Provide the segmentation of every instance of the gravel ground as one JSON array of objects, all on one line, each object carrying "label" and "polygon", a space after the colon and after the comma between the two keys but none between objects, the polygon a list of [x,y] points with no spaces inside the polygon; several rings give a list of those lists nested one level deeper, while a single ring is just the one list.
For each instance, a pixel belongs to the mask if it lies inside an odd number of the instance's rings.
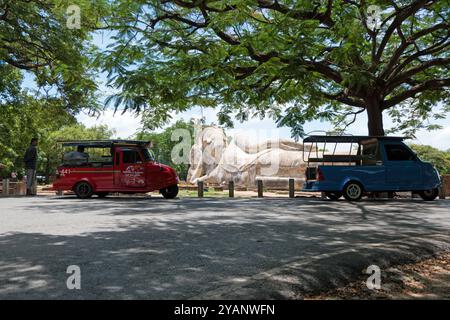
[{"label": "gravel ground", "polygon": [[450,252],[443,252],[434,257],[426,259],[416,263],[395,266],[388,269],[382,273],[382,281],[380,290],[368,290],[365,277],[346,286],[317,295],[304,297],[306,299],[406,299],[450,299]]}]

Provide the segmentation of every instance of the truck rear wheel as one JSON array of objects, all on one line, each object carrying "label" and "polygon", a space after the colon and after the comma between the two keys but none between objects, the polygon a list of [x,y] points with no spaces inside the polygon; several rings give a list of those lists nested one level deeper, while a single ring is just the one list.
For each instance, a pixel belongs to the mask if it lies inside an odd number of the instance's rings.
[{"label": "truck rear wheel", "polygon": [[93,194],[93,189],[91,185],[87,182],[80,182],[74,187],[74,191],[77,197],[81,199],[85,199],[90,198]]},{"label": "truck rear wheel", "polygon": [[178,185],[173,185],[166,188],[161,189],[160,191],[164,198],[168,199],[172,199],[176,197],[178,193],[179,190]]},{"label": "truck rear wheel", "polygon": [[420,197],[424,200],[427,201],[431,201],[435,199],[438,196],[439,192],[439,191],[436,187],[435,189],[425,190],[419,192]]},{"label": "truck rear wheel", "polygon": [[361,184],[359,182],[355,181],[350,181],[344,186],[343,191],[343,195],[347,201],[356,201],[360,200],[363,194],[363,188]]},{"label": "truck rear wheel", "polygon": [[325,192],[325,195],[331,200],[337,200],[341,198],[342,196],[342,192]]}]

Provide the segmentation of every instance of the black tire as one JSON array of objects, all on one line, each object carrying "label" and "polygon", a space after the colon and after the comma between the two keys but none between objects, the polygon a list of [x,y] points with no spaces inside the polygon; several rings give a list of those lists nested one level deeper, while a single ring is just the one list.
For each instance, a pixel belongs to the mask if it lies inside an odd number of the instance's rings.
[{"label": "black tire", "polygon": [[167,199],[174,199],[177,195],[179,190],[178,185],[173,185],[166,188],[161,189],[160,191],[164,198]]},{"label": "black tire", "polygon": [[95,194],[100,198],[106,198],[109,194],[109,192],[99,192]]},{"label": "black tire", "polygon": [[364,191],[363,187],[359,182],[355,181],[350,181],[344,186],[343,191],[343,195],[346,200],[351,201],[358,201],[360,200],[362,196]]},{"label": "black tire", "polygon": [[427,201],[431,201],[435,199],[439,194],[439,191],[436,187],[435,189],[425,190],[419,192],[420,197],[424,200]]},{"label": "black tire", "polygon": [[335,200],[333,201],[339,200],[342,196],[343,195],[342,192],[325,192],[325,195],[331,200]]},{"label": "black tire", "polygon": [[85,199],[90,198],[93,194],[93,189],[91,185],[87,182],[78,182],[74,188],[74,191],[78,199]]}]

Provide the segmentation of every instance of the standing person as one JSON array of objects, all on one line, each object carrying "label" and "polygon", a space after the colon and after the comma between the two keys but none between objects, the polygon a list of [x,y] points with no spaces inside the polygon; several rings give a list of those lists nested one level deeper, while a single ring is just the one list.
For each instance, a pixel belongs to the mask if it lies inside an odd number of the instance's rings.
[{"label": "standing person", "polygon": [[26,151],[24,158],[26,172],[27,180],[27,189],[26,194],[29,195],[34,195],[34,191],[33,188],[35,184],[36,177],[37,157],[37,151],[38,139],[34,137],[31,141],[30,145]]}]

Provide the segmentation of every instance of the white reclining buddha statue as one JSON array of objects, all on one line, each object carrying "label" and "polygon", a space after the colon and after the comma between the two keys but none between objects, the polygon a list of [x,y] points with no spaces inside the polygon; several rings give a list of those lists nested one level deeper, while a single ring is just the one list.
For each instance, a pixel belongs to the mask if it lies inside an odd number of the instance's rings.
[{"label": "white reclining buddha statue", "polygon": [[199,181],[214,184],[224,185],[233,180],[236,186],[254,187],[257,179],[263,180],[266,187],[286,187],[289,178],[295,178],[296,185],[300,186],[304,182],[305,169],[306,165],[303,161],[303,144],[285,139],[271,139],[259,142],[251,136],[244,133],[228,138],[222,128],[211,126],[197,127],[195,131],[195,140],[190,152],[190,168],[188,173],[187,182],[195,184]]}]

